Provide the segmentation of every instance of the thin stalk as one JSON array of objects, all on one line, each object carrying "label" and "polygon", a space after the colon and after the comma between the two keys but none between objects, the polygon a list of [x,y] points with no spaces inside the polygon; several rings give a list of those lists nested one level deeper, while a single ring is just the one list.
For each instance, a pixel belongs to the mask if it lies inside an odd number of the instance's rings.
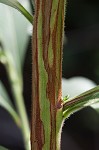
[{"label": "thin stalk", "polygon": [[12,92],[14,97],[15,104],[17,109],[20,120],[20,128],[23,136],[24,144],[26,150],[30,150],[31,149],[30,146],[30,132],[29,123],[27,115],[25,106],[24,102],[23,93],[23,84],[21,75],[20,73],[19,77],[17,73],[14,74],[13,72],[15,72],[14,68],[10,65],[12,64],[8,64],[6,67],[11,83]]},{"label": "thin stalk", "polygon": [[23,136],[25,148],[26,150],[30,150],[30,131],[29,126],[28,119],[25,106],[23,97],[22,92],[23,91],[19,88],[19,84],[18,86],[14,85],[13,86],[13,90],[15,98],[15,103],[20,117],[21,123],[21,129]]},{"label": "thin stalk", "polygon": [[18,9],[27,19],[32,25],[33,23],[33,16],[22,6],[19,2]]},{"label": "thin stalk", "polygon": [[62,45],[63,41],[64,19],[64,13],[65,1],[63,0],[37,0],[35,4],[35,14],[34,18],[33,35],[33,58],[32,87],[32,121],[31,140],[32,150],[60,150],[61,128],[63,119],[62,116],[62,109],[61,88],[62,66]]},{"label": "thin stalk", "polygon": [[[12,91],[14,98],[15,103],[18,113],[17,113],[20,120],[19,125],[21,126],[19,126],[21,130],[24,142],[24,145],[26,150],[30,150],[31,149],[30,146],[30,130],[29,123],[27,115],[25,106],[24,102],[23,93],[23,84],[22,80],[21,71],[19,71],[19,74],[18,74],[13,65],[8,62],[6,62],[6,69],[8,73],[11,84]],[[13,117],[18,117],[14,115],[16,114],[13,113]],[[9,112],[11,113],[10,111],[12,111],[12,108]]]}]

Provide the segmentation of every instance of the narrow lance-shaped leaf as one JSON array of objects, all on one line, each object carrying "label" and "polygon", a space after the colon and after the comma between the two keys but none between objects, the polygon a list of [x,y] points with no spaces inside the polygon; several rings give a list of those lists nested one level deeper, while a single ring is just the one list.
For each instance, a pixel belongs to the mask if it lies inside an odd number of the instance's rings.
[{"label": "narrow lance-shaped leaf", "polygon": [[[14,107],[10,99],[9,98],[9,97],[2,83],[0,81],[0,106],[7,110],[8,112],[11,116],[17,125],[20,126],[20,121],[19,117],[17,113],[14,109]],[[1,149],[0,148],[0,150],[1,150]]]},{"label": "narrow lance-shaped leaf", "polygon": [[91,104],[98,103],[99,101],[99,86],[96,87],[88,91],[83,93],[76,97],[69,100],[64,103],[63,108],[63,115],[64,119],[68,117],[75,112],[87,106],[90,106]]},{"label": "narrow lance-shaped leaf", "polygon": [[8,150],[8,149],[2,146],[0,146],[0,150]]},{"label": "narrow lance-shaped leaf", "polygon": [[0,0],[0,3],[2,3],[12,7],[16,9],[22,13],[29,21],[32,25],[33,23],[33,17],[21,4],[16,0]]},{"label": "narrow lance-shaped leaf", "polygon": [[[20,81],[22,78],[22,73],[21,69],[22,69],[26,52],[26,48],[28,43],[29,36],[27,30],[30,25],[30,23],[26,20],[24,16],[17,12],[13,9],[4,5],[0,5],[0,41],[2,45],[1,50],[4,53],[6,57],[6,59],[9,64],[9,65],[13,67],[11,73],[11,70],[9,71],[12,75],[13,78],[14,76],[13,74],[17,72],[18,73],[18,77]],[[26,4],[28,9],[30,10],[30,8],[28,2]],[[5,18],[7,18],[7,29],[6,26],[6,22]],[[2,58],[1,57],[0,55],[0,61]],[[8,65],[7,68],[8,70]],[[10,41],[10,45],[9,43]]]},{"label": "narrow lance-shaped leaf", "polygon": [[[13,95],[14,97],[16,108],[18,111],[20,117],[21,123],[21,130],[23,135],[24,141],[25,146],[27,150],[28,150],[30,146],[29,142],[30,136],[29,125],[28,120],[24,103],[22,91],[23,91],[23,83],[21,66],[22,66],[24,58],[25,55],[23,55],[25,51],[24,52],[24,49],[22,53],[19,52],[24,48],[21,47],[20,46],[20,43],[17,41],[21,38],[17,38],[20,36],[15,34],[17,33],[15,32],[19,32],[19,30],[16,29],[17,25],[14,21],[13,18],[15,19],[15,16],[12,15],[14,15],[12,12],[12,10],[5,6],[5,7],[2,5],[0,5],[0,12],[3,12],[1,13],[0,14],[0,34],[0,40],[2,44],[1,51],[0,61],[2,59],[3,59],[2,62],[4,62],[6,69],[8,73],[9,78],[11,82],[11,86]],[[22,33],[24,31],[26,32],[26,30],[23,30],[24,29],[20,30],[20,33],[21,34],[25,37]],[[7,18],[7,29],[6,26],[6,21],[4,18]],[[22,45],[24,41],[22,37]],[[20,50],[19,51],[19,46],[20,48]],[[14,26],[15,24],[16,24],[16,26]],[[2,16],[4,15],[4,17]],[[9,43],[10,41],[10,45]],[[4,11],[4,14],[3,13]],[[21,20],[22,22],[22,19]]]}]

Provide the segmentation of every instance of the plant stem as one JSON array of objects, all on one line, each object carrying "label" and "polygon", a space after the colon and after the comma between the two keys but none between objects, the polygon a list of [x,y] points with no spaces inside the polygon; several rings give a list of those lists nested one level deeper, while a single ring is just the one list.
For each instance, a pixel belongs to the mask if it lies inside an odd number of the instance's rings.
[{"label": "plant stem", "polygon": [[12,85],[15,98],[15,103],[20,117],[21,123],[21,130],[23,135],[24,145],[26,150],[30,150],[30,132],[28,119],[26,111],[23,97],[22,93],[22,89],[20,88],[20,84],[14,84]]},{"label": "plant stem", "polygon": [[64,21],[64,13],[65,1],[63,0],[37,0],[35,4],[35,15],[34,19],[33,36],[33,62],[32,83],[32,121],[31,140],[32,150],[59,150],[60,148],[61,128],[63,119],[62,115],[61,84],[62,68],[62,43],[63,39]]},{"label": "plant stem", "polygon": [[[16,107],[19,115],[20,121],[21,122],[20,127],[22,134],[24,142],[24,145],[26,150],[30,150],[31,149],[30,146],[30,130],[29,123],[27,115],[25,106],[24,102],[23,93],[23,84],[21,75],[20,73],[19,77],[17,73],[13,74],[13,72],[15,72],[14,68],[10,69],[8,69],[9,68],[11,68],[10,64],[8,65],[7,70],[8,72],[11,83],[12,91],[14,98]],[[11,71],[12,70],[14,71]]]}]

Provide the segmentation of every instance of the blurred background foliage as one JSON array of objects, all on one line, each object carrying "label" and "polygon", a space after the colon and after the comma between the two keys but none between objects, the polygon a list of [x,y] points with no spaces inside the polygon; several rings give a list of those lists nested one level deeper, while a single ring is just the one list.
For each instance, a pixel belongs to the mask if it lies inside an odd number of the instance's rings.
[{"label": "blurred background foliage", "polygon": [[[63,77],[67,78],[68,79],[75,76],[83,76],[88,78],[92,80],[97,84],[99,84],[99,1],[97,0],[68,0],[67,3],[66,15],[65,26],[65,36],[64,40],[63,61]],[[62,150],[68,149],[71,150],[98,150],[99,148],[99,116],[96,111],[89,107],[85,109],[78,112],[70,117],[66,122],[63,129],[62,138]],[[31,34],[30,34],[28,43],[26,46],[26,51],[25,60],[23,66],[23,73],[22,71],[23,79],[23,94],[29,118],[30,118],[31,114],[31,74],[32,59],[31,55],[32,51],[31,42]],[[6,132],[9,134],[4,134],[9,137],[10,137],[8,141],[13,139],[14,142],[13,142],[14,146],[18,144],[18,150],[22,150],[22,145],[23,143],[22,138],[20,132],[15,125],[15,128],[12,121],[11,123],[11,119],[7,112],[1,108],[0,109],[0,120],[1,128],[2,126],[1,122],[5,119],[4,118],[5,116],[7,122],[10,118],[9,129],[12,125],[13,133],[8,133],[8,125],[6,128],[5,126]],[[10,84],[4,65],[0,62],[0,78],[1,80],[4,84],[13,103],[13,96],[11,91]],[[0,136],[0,144],[4,143],[9,146],[10,149],[13,145],[8,145],[10,144],[6,141],[5,143],[5,139],[3,135],[3,132],[1,132],[2,128],[0,129],[0,135],[2,135],[2,136],[2,140]],[[16,137],[12,134],[15,133]],[[30,8],[33,10],[33,7]]]},{"label": "blurred background foliage", "polygon": [[72,1],[74,0],[69,0],[67,3],[67,12],[66,16],[65,27],[66,43],[64,47],[63,64],[63,76],[67,78],[74,76],[84,76],[89,78],[96,82],[98,85],[99,83],[99,38],[99,1],[97,0],[78,0]]},{"label": "blurred background foliage", "polygon": [[[70,0],[68,1],[67,2],[67,8],[65,24],[65,41],[63,55],[63,77],[67,78],[68,79],[75,76],[83,76],[88,78],[92,80],[97,84],[99,84],[99,1],[97,0]],[[92,108],[88,107],[73,115],[65,122],[65,125],[63,129],[63,134],[62,138],[68,141],[67,142],[67,143],[63,141],[62,148],[64,150],[64,147],[71,150],[98,150],[99,148],[99,116]],[[75,85],[75,89],[76,87],[78,85]],[[67,133],[67,137],[66,135],[65,133]]]}]

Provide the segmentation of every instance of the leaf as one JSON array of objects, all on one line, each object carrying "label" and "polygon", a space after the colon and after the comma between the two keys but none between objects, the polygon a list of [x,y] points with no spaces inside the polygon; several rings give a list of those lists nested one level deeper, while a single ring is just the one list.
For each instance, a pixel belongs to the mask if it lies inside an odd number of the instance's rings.
[{"label": "leaf", "polygon": [[33,17],[21,4],[16,0],[0,0],[0,3],[2,3],[12,7],[16,9],[22,13],[29,21],[32,25],[33,23]]},{"label": "leaf", "polygon": [[[21,70],[20,66],[21,68],[20,56],[18,50],[18,46],[16,34],[15,29],[13,18],[13,16],[10,10],[7,6],[0,5],[0,40],[3,46],[3,50],[7,59],[7,60],[9,64],[10,66],[10,64],[14,66],[12,67],[15,68],[15,72],[17,71],[19,74],[20,75]],[[5,18],[7,18],[7,25],[6,27],[6,22]]]},{"label": "leaf", "polygon": [[99,114],[99,101],[98,103],[92,104],[91,107],[97,111]]},{"label": "leaf", "polygon": [[87,106],[89,106],[96,103],[99,103],[99,86],[96,87],[88,91],[81,94],[80,95],[69,100],[63,104],[63,118],[67,118],[72,114],[77,111]]},{"label": "leaf", "polygon": [[[10,74],[14,75],[12,76],[14,78],[15,78],[14,76],[15,74],[19,79],[20,80],[22,80],[22,69],[27,46],[29,38],[28,29],[30,25],[30,23],[21,15],[13,9],[6,6],[0,5],[0,42],[2,43],[3,47],[3,53],[5,54],[6,58],[7,61],[9,65],[7,65],[7,69],[9,70]],[[7,25],[6,22],[5,17],[6,19],[7,17]],[[0,59],[1,61],[1,56]],[[28,4],[27,2],[26,4]],[[21,82],[23,81],[19,81]],[[29,6],[28,7],[29,9]]]},{"label": "leaf", "polygon": [[0,150],[8,150],[8,149],[2,146],[0,146]]},{"label": "leaf", "polygon": [[9,97],[7,93],[4,86],[3,85],[1,81],[0,84],[0,106],[7,110],[14,120],[19,127],[20,125],[20,120],[17,113],[14,109],[15,109],[10,99],[9,98]]},{"label": "leaf", "polygon": [[[18,44],[18,48],[16,53],[18,52],[20,57],[21,65],[23,68],[24,59],[26,55],[25,56],[27,48],[27,47],[29,40],[30,32],[29,34],[30,30],[29,32],[30,27],[32,30],[33,26],[25,19],[25,17],[21,15],[21,14],[17,12],[13,9],[12,9],[11,13],[13,13],[13,19],[16,36],[17,44]],[[25,1],[25,5],[28,10],[32,10],[30,8],[30,5],[28,1]]]},{"label": "leaf", "polygon": [[[23,96],[23,83],[22,70],[26,49],[26,45],[28,41],[28,34],[27,30],[28,28],[29,22],[24,22],[28,20],[24,19],[21,18],[24,17],[18,13],[18,15],[20,15],[20,19],[17,15],[17,12],[13,12],[16,10],[6,6],[0,5],[0,43],[2,43],[1,50],[4,53],[1,53],[0,59],[3,58],[6,69],[8,73],[9,78],[11,83],[11,88],[12,92],[15,102],[16,108],[20,117],[19,124],[21,126],[21,130],[23,135],[24,143],[26,148],[30,146],[30,142],[27,143],[29,144],[26,144],[26,141],[29,141],[30,131],[29,126],[29,124],[26,112]],[[17,19],[17,21],[14,20],[15,16]],[[10,107],[9,110],[10,112],[11,107],[7,105],[6,106]],[[7,20],[5,19],[6,17],[7,19]],[[19,23],[20,25],[20,26],[18,25]],[[20,23],[21,21],[21,25]],[[4,105],[3,103],[2,105]],[[20,123],[21,121],[21,125]],[[18,122],[17,123],[18,125]]]}]

